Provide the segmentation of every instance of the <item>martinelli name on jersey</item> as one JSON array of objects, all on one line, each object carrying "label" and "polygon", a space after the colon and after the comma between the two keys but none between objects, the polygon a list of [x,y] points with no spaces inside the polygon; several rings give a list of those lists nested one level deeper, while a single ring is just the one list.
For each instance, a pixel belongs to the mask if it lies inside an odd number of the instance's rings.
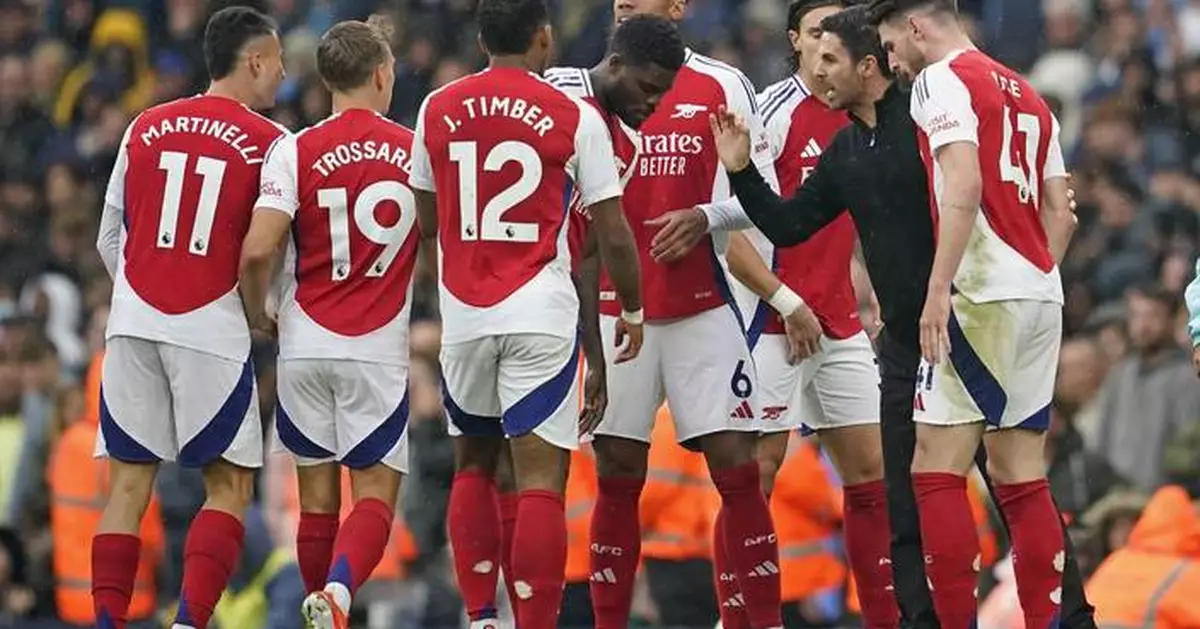
[{"label": "martinelli name on jersey", "polygon": [[254,143],[250,136],[235,124],[221,120],[198,116],[181,116],[161,119],[148,127],[140,133],[140,140],[148,148],[155,141],[174,134],[196,134],[213,137],[227,144],[239,153],[247,164],[257,164],[263,162],[263,152],[261,147]]},{"label": "martinelli name on jersey", "polygon": [[312,168],[320,173],[324,177],[328,177],[340,167],[365,161],[377,161],[389,163],[408,174],[411,170],[411,155],[404,147],[392,145],[385,141],[365,140],[367,141],[353,141],[340,144],[325,152],[313,163]]},{"label": "martinelli name on jersey", "polygon": [[[461,103],[466,119],[473,120],[497,117],[521,121],[533,129],[539,136],[544,137],[555,128],[555,120],[538,105],[532,105],[522,98],[503,96],[485,96],[463,98]],[[462,126],[463,118],[451,118],[451,114],[447,113],[441,116],[452,134]]]}]

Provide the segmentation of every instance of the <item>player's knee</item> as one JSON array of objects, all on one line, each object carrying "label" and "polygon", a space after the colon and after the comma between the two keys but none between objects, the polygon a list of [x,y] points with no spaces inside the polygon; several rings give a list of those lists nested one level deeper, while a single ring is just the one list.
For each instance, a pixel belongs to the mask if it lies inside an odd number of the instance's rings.
[{"label": "player's knee", "polygon": [[341,473],[340,466],[336,463],[298,467],[298,494],[301,511],[308,513],[338,513],[341,505]]},{"label": "player's knee", "polygon": [[495,476],[504,443],[504,438],[476,437],[463,436],[454,438],[455,468],[457,472],[472,471],[489,476]]},{"label": "player's knee", "polygon": [[610,478],[618,477],[625,478],[645,478],[647,473],[649,445],[638,441],[617,437],[597,436],[593,444],[593,448],[596,455],[597,473],[599,477]]},{"label": "player's knee", "polygon": [[397,501],[402,480],[402,474],[386,465],[379,463],[363,469],[351,470],[350,474],[353,498],[356,503],[365,499],[373,499],[381,501],[394,508]]},{"label": "player's knee", "polygon": [[995,484],[1009,484],[1027,482],[1046,477],[1046,464],[1044,456],[1044,433],[1019,429],[1011,429],[989,433],[985,439],[988,456],[988,473]]},{"label": "player's knee", "polygon": [[115,524],[134,526],[141,520],[148,506],[152,494],[157,465],[151,464],[132,464],[111,460],[110,467],[109,495],[105,510],[106,515]]},{"label": "player's knee", "polygon": [[940,426],[925,424],[918,424],[916,432],[916,442],[911,470],[914,473],[948,473],[962,475],[967,473],[974,461],[974,455],[979,443],[979,435],[982,430],[982,425],[969,424],[948,426]]},{"label": "player's knee", "polygon": [[254,497],[254,470],[238,466],[222,459],[208,465],[204,470],[204,479],[207,495],[206,506],[235,514],[242,514]]},{"label": "player's knee", "polygon": [[701,446],[710,470],[732,469],[742,466],[756,459],[758,437],[756,433],[748,432],[727,431],[701,436]]}]

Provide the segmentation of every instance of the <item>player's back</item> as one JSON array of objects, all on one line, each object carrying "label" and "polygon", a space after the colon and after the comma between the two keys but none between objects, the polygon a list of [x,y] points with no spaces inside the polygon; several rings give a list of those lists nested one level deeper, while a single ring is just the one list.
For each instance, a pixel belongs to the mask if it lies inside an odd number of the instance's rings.
[{"label": "player's back", "polygon": [[[845,212],[807,241],[791,247],[774,249],[774,264],[776,275],[805,299],[821,322],[826,335],[836,339],[849,338],[862,329],[850,273],[850,262],[855,245],[856,233],[849,213]],[[758,102],[770,144],[781,194],[790,196],[814,169],[835,135],[849,122],[845,111],[831,109],[809,90],[797,76],[793,75],[769,87],[760,94]],[[759,307],[764,323],[757,317],[751,325],[752,333],[756,324],[764,325],[763,332],[770,334],[784,334],[783,322],[774,310]]]},{"label": "player's back", "polygon": [[923,152],[931,171],[936,200],[941,198],[943,177],[932,157],[931,136],[940,146],[956,140],[974,141],[978,147],[982,185],[981,214],[955,282],[956,288],[974,301],[1025,299],[1062,302],[1061,282],[1040,217],[1041,190],[1046,178],[1065,176],[1057,122],[1045,101],[1022,76],[975,49],[958,52],[923,70],[914,87],[913,110],[922,126],[921,140]]},{"label": "player's back", "polygon": [[428,157],[437,196],[442,310],[448,342],[499,334],[534,332],[573,335],[579,305],[570,276],[570,257],[567,239],[567,209],[574,187],[579,186],[584,206],[620,195],[611,150],[600,116],[587,105],[564,94],[539,77],[522,69],[497,67],[461,79],[428,96],[419,117],[418,136]]},{"label": "player's back", "polygon": [[163,104],[144,111],[131,125],[120,149],[116,174],[110,182],[107,203],[123,210],[123,229],[108,334],[166,342],[234,358],[244,358],[249,348],[249,336],[237,288],[240,251],[258,193],[260,169],[271,144],[285,132],[282,128],[233,99],[204,94]]},{"label": "player's back", "polygon": [[322,358],[407,363],[407,330],[410,287],[417,254],[415,194],[407,187],[413,132],[365,108],[340,112],[280,143],[274,151],[292,151],[289,161],[295,168],[297,210],[293,219],[290,279],[280,315],[282,358]]},{"label": "player's back", "polygon": [[[568,95],[579,99],[593,107],[603,120],[610,136],[618,174],[623,187],[634,174],[639,153],[640,138],[637,132],[624,124],[615,113],[606,110],[600,103],[592,83],[589,70],[584,68],[556,67],[547,70],[544,75],[546,81]],[[578,262],[591,220],[586,213],[587,208],[580,203],[580,195],[577,188],[572,194],[569,219],[569,243],[573,264]],[[606,273],[602,273],[605,285],[609,284]]]}]

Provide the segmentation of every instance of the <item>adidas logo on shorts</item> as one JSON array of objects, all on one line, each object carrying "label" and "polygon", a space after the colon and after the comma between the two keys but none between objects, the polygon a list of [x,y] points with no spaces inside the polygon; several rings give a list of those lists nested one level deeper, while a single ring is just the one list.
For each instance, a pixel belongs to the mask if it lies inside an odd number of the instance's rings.
[{"label": "adidas logo on shorts", "polygon": [[736,419],[754,419],[754,414],[753,409],[747,401],[743,400],[740,403],[731,414],[730,417]]}]

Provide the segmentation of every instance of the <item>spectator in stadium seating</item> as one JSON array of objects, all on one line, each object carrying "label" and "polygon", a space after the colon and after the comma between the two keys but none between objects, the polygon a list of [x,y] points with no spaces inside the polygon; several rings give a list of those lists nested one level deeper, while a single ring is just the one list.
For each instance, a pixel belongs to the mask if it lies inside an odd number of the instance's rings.
[{"label": "spectator in stadium seating", "polygon": [[1100,410],[1098,402],[1098,394],[1108,368],[1099,345],[1093,337],[1084,335],[1065,340],[1061,346],[1054,401],[1056,410],[1079,436],[1086,447],[1094,448],[1096,444]]},{"label": "spectator in stadium seating", "polygon": [[91,30],[89,56],[65,77],[53,110],[53,121],[62,129],[73,128],[80,120],[80,107],[86,105],[84,97],[88,86],[98,81],[113,87],[125,114],[134,115],[153,103],[154,75],[150,64],[148,34],[142,17],[134,9],[114,8],[103,11]]},{"label": "spectator in stadium seating", "polygon": [[1111,371],[1101,391],[1101,421],[1098,433],[1098,450],[1118,472],[1136,487],[1151,492],[1163,482],[1161,462],[1165,447],[1177,432],[1189,424],[1200,420],[1200,387],[1196,386],[1188,354],[1174,343],[1174,316],[1180,297],[1152,283],[1130,290],[1126,299],[1131,354]]}]

